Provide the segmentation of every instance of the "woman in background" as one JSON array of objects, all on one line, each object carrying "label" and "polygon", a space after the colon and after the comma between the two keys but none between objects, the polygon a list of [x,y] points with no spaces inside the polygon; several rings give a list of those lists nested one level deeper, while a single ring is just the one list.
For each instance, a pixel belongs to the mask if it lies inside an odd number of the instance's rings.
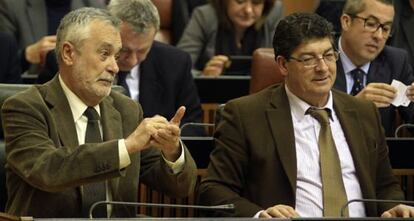
[{"label": "woman in background", "polygon": [[273,33],[277,23],[282,16],[282,10],[281,1],[277,0],[210,0],[210,3],[199,7],[195,9],[189,22],[177,47],[189,53],[193,62],[193,68],[201,71],[203,75],[217,76],[223,73],[226,65],[228,64],[230,55],[247,55],[251,56],[254,50],[260,47],[271,47],[272,43]]}]

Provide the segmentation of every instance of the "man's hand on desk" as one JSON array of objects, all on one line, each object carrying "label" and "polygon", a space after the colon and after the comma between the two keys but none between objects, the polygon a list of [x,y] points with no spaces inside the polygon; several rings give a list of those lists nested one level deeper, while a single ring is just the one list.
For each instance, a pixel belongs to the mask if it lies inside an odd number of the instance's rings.
[{"label": "man's hand on desk", "polygon": [[399,204],[401,205],[396,206],[389,210],[384,212],[381,216],[381,217],[385,218],[400,217],[405,218],[414,217],[414,207],[405,205],[403,204]]},{"label": "man's hand on desk", "polygon": [[299,215],[292,207],[285,205],[280,204],[272,207],[270,207],[264,211],[263,211],[259,214],[259,218],[288,218],[299,217]]}]

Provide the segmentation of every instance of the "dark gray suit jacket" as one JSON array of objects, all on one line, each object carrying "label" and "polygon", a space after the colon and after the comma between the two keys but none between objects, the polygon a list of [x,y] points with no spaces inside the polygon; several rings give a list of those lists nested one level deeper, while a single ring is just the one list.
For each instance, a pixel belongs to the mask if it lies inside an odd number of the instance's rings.
[{"label": "dark gray suit jacket", "polygon": [[[46,5],[45,0],[0,0],[0,31],[6,32],[15,37],[20,49],[22,49],[31,44],[32,44],[48,34]],[[101,8],[105,7],[103,4],[95,0],[72,0],[71,10],[83,7],[96,7]]]},{"label": "dark gray suit jacket", "polygon": [[[273,86],[255,94],[230,101],[225,106],[221,121],[218,126],[215,135],[215,142],[216,146],[210,156],[210,162],[207,176],[202,180],[199,190],[199,199],[201,204],[215,205],[230,203],[236,204],[234,213],[215,211],[215,216],[233,216],[252,217],[259,211],[278,204],[284,204],[295,207],[295,195],[296,189],[297,167],[294,132],[289,103],[284,87]],[[403,199],[403,195],[398,183],[392,174],[384,135],[379,120],[379,115],[376,107],[370,102],[357,99],[333,89],[333,105],[341,124],[352,155],[362,192],[363,198],[393,199]],[[367,216],[377,216],[393,205],[385,204],[370,204],[366,206]]]},{"label": "dark gray suit jacket", "polygon": [[[367,78],[367,83],[378,82],[390,84],[394,78],[395,79],[400,81],[409,86],[414,80],[413,70],[408,59],[407,52],[401,49],[389,46],[385,46],[383,50],[371,63]],[[407,107],[399,107],[397,108],[392,105],[386,108],[379,108],[381,116],[382,124],[385,130],[386,136],[393,137],[396,126],[396,110],[400,113],[402,119],[407,123],[414,123],[414,103],[412,103]],[[337,60],[337,75],[334,88],[346,92],[346,82],[344,70],[340,59]]]},{"label": "dark gray suit jacket", "polygon": [[[49,217],[82,217],[80,203],[82,199],[81,185],[92,182],[107,180],[114,201],[137,201],[138,193],[138,182],[140,181],[155,189],[172,196],[182,197],[191,193],[195,185],[196,171],[196,166],[189,152],[185,149],[185,163],[183,171],[174,176],[161,156],[159,150],[152,148],[130,155],[131,164],[123,169],[119,169],[118,144],[118,139],[125,138],[133,132],[142,119],[142,111],[139,105],[128,97],[114,91],[100,103],[102,129],[104,142],[99,144],[89,144],[79,145],[75,125],[69,104],[56,76],[53,80],[43,85],[35,86],[8,99],[2,107],[2,117],[5,134],[7,162],[6,166],[8,194],[9,198],[6,207],[6,212],[18,216]],[[113,217],[132,217],[136,216],[136,210],[130,207],[119,206],[113,208]]]}]

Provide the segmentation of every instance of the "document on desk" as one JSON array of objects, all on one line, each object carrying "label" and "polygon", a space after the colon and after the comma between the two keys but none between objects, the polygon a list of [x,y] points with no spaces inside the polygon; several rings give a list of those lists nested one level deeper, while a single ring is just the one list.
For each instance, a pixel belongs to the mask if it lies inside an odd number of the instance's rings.
[{"label": "document on desk", "polygon": [[406,93],[408,86],[403,83],[399,81],[394,79],[390,85],[397,89],[397,95],[392,102],[393,105],[397,107],[399,106],[403,106],[407,107],[410,103],[410,101],[407,96]]}]

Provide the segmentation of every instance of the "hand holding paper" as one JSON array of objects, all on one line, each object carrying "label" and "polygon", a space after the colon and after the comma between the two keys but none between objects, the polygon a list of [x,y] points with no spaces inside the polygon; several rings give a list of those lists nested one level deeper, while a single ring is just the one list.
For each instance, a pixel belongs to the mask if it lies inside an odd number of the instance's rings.
[{"label": "hand holding paper", "polygon": [[394,79],[390,85],[397,89],[397,95],[392,102],[393,105],[397,107],[399,106],[403,106],[407,107],[410,103],[411,102],[407,95],[407,89],[410,87],[406,85],[399,81]]}]

